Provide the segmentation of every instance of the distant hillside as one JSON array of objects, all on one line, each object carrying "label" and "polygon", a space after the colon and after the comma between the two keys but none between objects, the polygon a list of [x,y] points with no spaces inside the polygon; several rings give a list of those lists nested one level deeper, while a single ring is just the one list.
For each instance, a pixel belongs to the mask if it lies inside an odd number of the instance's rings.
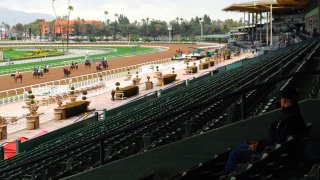
[{"label": "distant hillside", "polygon": [[4,8],[0,8],[0,23],[4,22],[11,25],[14,25],[18,23],[26,24],[31,22],[37,19],[41,19],[52,20],[54,19],[54,16],[48,14],[36,13],[29,13],[20,11],[12,10]]}]

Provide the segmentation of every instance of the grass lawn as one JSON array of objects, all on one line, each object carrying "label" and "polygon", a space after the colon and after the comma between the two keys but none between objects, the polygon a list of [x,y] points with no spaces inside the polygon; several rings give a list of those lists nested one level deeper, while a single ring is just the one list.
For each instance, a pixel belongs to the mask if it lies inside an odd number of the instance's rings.
[{"label": "grass lawn", "polygon": [[[48,64],[50,68],[51,67],[57,66],[57,63],[61,63],[65,62],[65,63],[70,65],[71,61],[75,61],[80,59],[84,59],[85,54],[82,56],[70,58],[65,58],[53,60],[44,61],[40,62],[33,62],[21,64],[15,64],[8,66],[0,66],[0,71],[7,70],[13,71],[13,72],[18,69],[21,71],[29,71],[33,69],[33,67],[42,67],[46,64]],[[102,59],[104,56],[108,59],[110,59],[127,55],[133,55],[133,53],[153,52],[154,48],[136,47],[138,48],[126,47],[93,47],[97,49],[102,49],[113,48],[117,49],[117,52],[113,52],[100,54],[92,55],[89,54],[89,58],[92,59]],[[81,47],[81,48],[76,47],[76,49],[86,49],[86,47]],[[87,47],[89,49],[94,49],[91,47]]]}]

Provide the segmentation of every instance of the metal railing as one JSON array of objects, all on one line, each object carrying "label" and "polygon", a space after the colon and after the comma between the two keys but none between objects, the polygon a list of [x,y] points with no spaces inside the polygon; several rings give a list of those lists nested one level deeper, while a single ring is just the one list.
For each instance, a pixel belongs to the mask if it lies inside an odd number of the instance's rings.
[{"label": "metal railing", "polygon": [[165,59],[138,64],[133,65],[109,70],[102,71],[84,75],[58,80],[27,86],[22,87],[3,91],[0,91],[0,105],[10,104],[11,103],[25,100],[27,97],[26,91],[31,90],[33,88],[47,87],[49,86],[60,85],[65,85],[69,84],[69,87],[73,86],[77,88],[100,82],[103,81],[124,77],[129,71],[131,72],[136,71],[141,72],[141,67],[145,65],[160,64],[164,63],[171,62],[171,58],[167,58]]}]

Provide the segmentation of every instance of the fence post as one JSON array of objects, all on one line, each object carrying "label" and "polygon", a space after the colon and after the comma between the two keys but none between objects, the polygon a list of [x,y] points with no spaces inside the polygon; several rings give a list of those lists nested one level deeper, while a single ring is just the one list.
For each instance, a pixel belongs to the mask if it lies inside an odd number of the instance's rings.
[{"label": "fence post", "polygon": [[103,109],[103,119],[104,121],[107,117],[107,110],[105,109]]},{"label": "fence post", "polygon": [[20,150],[21,140],[16,140],[16,154],[17,156],[20,152]]},{"label": "fence post", "polygon": [[245,114],[246,110],[246,102],[245,104],[246,98],[246,93],[245,92],[241,94],[241,120],[244,120],[246,117],[246,112]]},{"label": "fence post", "polygon": [[95,112],[95,117],[97,121],[99,120],[99,116],[98,112]]},{"label": "fence post", "polygon": [[105,156],[104,149],[104,142],[101,138],[100,143],[100,147],[99,145],[100,149],[100,165],[104,165]]},{"label": "fence post", "polygon": [[4,160],[4,146],[0,146],[0,160]]},{"label": "fence post", "polygon": [[159,89],[157,92],[157,97],[160,98],[162,94],[162,89]]}]

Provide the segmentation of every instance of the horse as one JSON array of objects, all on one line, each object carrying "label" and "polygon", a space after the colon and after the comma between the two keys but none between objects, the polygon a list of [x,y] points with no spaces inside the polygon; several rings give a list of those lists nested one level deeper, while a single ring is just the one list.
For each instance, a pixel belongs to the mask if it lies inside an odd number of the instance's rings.
[{"label": "horse", "polygon": [[78,70],[78,63],[74,63],[76,64],[71,64],[70,69],[71,70]]},{"label": "horse", "polygon": [[101,64],[100,64],[96,66],[96,69],[99,73],[99,71],[103,71],[102,70]]},{"label": "horse", "polygon": [[87,60],[85,62],[85,67],[87,68],[91,68],[91,62]]},{"label": "horse", "polygon": [[44,67],[46,68],[43,69],[44,74],[48,74],[49,72],[49,68]]},{"label": "horse", "polygon": [[71,73],[71,71],[65,68],[63,68],[64,76],[65,77],[69,77],[69,76]]},{"label": "horse", "polygon": [[38,71],[33,71],[33,78],[42,78],[43,77],[43,73],[44,72],[40,71],[36,70]]},{"label": "horse", "polygon": [[107,61],[106,60],[102,60],[101,63],[101,64],[103,68],[103,69],[107,69],[108,67]]},{"label": "horse", "polygon": [[11,77],[13,77],[16,83],[18,79],[20,79],[22,84],[22,78],[23,78],[22,74],[19,74],[16,78],[16,74],[11,74]]}]

